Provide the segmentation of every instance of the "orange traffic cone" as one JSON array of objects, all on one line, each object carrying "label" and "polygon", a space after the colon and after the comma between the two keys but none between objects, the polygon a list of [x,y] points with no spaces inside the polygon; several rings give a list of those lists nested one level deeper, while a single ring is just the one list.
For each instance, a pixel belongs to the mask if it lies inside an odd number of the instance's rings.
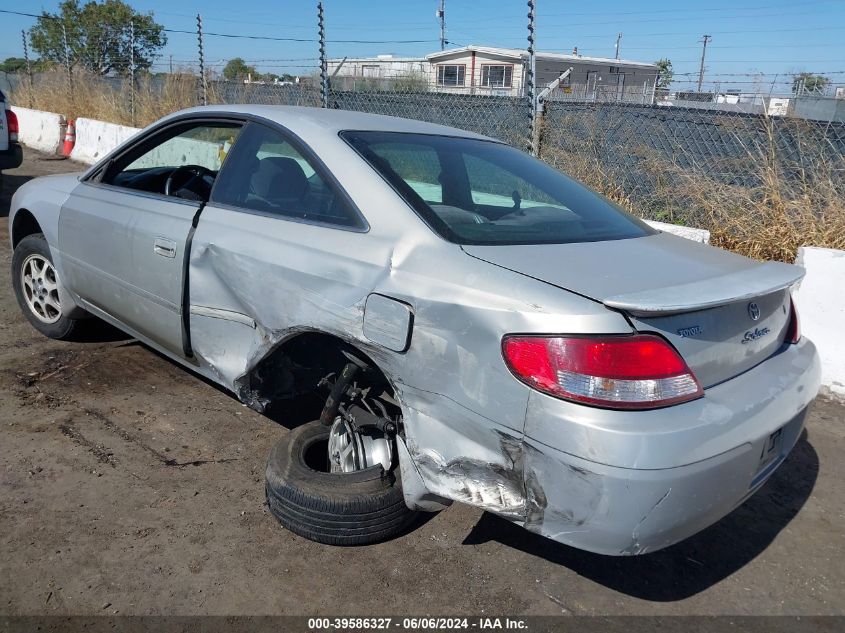
[{"label": "orange traffic cone", "polygon": [[67,126],[66,131],[62,153],[65,157],[70,156],[75,144],[75,123],[73,119],[69,119],[67,122]]}]

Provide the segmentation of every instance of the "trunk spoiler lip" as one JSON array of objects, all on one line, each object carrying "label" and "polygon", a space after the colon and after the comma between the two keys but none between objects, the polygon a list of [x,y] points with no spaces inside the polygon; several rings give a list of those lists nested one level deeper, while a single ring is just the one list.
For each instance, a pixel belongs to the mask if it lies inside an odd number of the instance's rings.
[{"label": "trunk spoiler lip", "polygon": [[[750,268],[690,283],[652,289],[604,298],[601,302],[609,308],[622,311],[634,316],[650,317],[663,316],[702,310],[732,303],[743,301],[782,290],[793,285],[801,280],[805,274],[804,268],[795,265],[776,262],[766,262]],[[730,292],[731,287],[739,288],[737,292]]]}]

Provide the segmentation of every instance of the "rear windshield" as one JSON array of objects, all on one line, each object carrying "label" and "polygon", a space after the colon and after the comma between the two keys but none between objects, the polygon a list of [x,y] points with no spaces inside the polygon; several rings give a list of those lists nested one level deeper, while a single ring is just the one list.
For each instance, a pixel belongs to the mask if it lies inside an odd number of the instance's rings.
[{"label": "rear windshield", "polygon": [[645,236],[654,233],[649,227],[604,198],[529,155],[501,143],[466,138],[392,132],[346,131],[341,136],[377,171],[391,184],[437,233],[455,243],[480,245],[561,243],[613,240]]}]

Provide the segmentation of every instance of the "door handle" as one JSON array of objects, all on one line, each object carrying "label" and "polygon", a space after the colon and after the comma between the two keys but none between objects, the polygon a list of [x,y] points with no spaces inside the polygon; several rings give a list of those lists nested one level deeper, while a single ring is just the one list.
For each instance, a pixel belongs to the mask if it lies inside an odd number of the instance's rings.
[{"label": "door handle", "polygon": [[153,250],[155,254],[168,258],[175,258],[176,254],[176,244],[174,241],[164,238],[155,238]]}]

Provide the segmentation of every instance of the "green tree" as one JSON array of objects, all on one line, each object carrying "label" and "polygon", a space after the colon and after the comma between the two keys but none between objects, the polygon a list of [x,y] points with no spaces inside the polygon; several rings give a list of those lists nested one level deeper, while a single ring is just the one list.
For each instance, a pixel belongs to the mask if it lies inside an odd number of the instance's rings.
[{"label": "green tree", "polygon": [[0,63],[0,72],[16,73],[21,72],[26,69],[26,60],[23,58],[9,57]]},{"label": "green tree", "polygon": [[59,6],[59,11],[55,14],[43,12],[30,32],[32,47],[44,60],[64,64],[65,54],[63,27],[66,31],[70,62],[74,66],[80,66],[96,74],[105,75],[111,73],[128,74],[133,50],[131,32],[134,25],[134,62],[137,70],[149,70],[155,55],[166,43],[163,26],[155,22],[151,13],[140,13],[121,0],[89,1],[80,6],[79,0],[64,0]]},{"label": "green tree", "polygon": [[658,74],[656,86],[657,90],[663,93],[667,93],[670,85],[673,80],[673,68],[671,60],[663,57],[655,62],[658,68]]},{"label": "green tree", "polygon": [[792,91],[794,94],[805,93],[824,93],[830,83],[830,79],[822,75],[818,75],[808,72],[802,72],[793,76]]},{"label": "green tree", "polygon": [[241,80],[251,75],[253,79],[259,79],[259,75],[256,71],[255,67],[247,65],[243,59],[239,57],[237,57],[230,60],[225,66],[222,72],[225,79],[230,80]]}]

